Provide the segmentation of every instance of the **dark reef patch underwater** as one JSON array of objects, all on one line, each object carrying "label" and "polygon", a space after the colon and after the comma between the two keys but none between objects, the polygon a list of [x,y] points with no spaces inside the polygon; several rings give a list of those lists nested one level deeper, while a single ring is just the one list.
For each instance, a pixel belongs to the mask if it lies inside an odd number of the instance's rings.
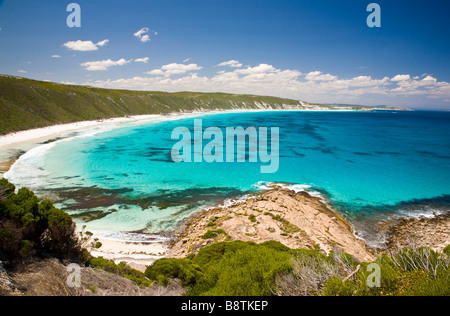
[{"label": "dark reef patch underwater", "polygon": [[171,139],[171,133],[175,127],[184,126],[193,131],[194,119],[189,118],[137,125],[124,125],[120,128],[106,131],[82,131],[70,138],[56,139],[24,154],[5,176],[18,186],[26,186],[42,195],[53,195],[59,207],[66,210],[91,231],[106,235],[115,232],[142,232],[155,233],[175,231],[183,220],[200,208],[222,203],[228,199],[240,197],[249,192],[266,188],[268,183],[292,183],[291,187],[319,194],[350,220],[363,238],[379,238],[374,232],[377,222],[398,216],[414,216],[449,212],[450,170],[446,165],[450,155],[450,113],[438,112],[255,112],[206,115],[201,117],[203,128],[218,127],[225,132],[225,127],[279,127],[280,165],[275,174],[260,174],[260,163],[174,163],[171,158],[171,150],[176,141]]}]

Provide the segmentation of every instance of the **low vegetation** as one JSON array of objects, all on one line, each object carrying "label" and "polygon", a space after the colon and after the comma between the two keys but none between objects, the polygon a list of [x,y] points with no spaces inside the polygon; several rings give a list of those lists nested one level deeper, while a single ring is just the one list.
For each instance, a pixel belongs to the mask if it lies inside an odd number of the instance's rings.
[{"label": "low vegetation", "polygon": [[341,253],[324,254],[317,250],[290,249],[277,242],[267,242],[260,244],[238,241],[231,242],[218,242],[202,249],[195,255],[182,259],[161,259],[146,269],[145,275],[150,279],[165,285],[172,278],[179,279],[188,289],[185,295],[194,296],[199,295],[216,296],[269,296],[273,295],[286,296],[402,296],[429,295],[446,296],[450,295],[450,246],[442,254],[427,248],[409,248],[390,255],[383,255],[375,262],[380,272],[380,284],[373,281],[374,276],[370,264],[356,261],[350,255]]},{"label": "low vegetation", "polygon": [[[147,287],[151,286],[153,282],[146,278],[143,273],[137,270],[131,268],[124,262],[116,264],[110,260],[105,259],[101,257],[97,258],[91,257],[86,263],[86,265],[94,269],[100,269],[107,272],[123,277],[130,280],[135,284],[141,287]],[[167,282],[165,285],[169,284]]]}]

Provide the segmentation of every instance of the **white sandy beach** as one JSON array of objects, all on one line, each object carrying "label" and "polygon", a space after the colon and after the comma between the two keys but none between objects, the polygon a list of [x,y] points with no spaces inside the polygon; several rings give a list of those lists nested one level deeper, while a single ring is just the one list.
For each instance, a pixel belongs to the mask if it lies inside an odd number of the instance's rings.
[{"label": "white sandy beach", "polygon": [[56,125],[42,128],[22,131],[2,136],[0,136],[0,176],[9,169],[14,162],[16,158],[17,153],[24,153],[36,147],[49,140],[70,135],[70,134],[84,129],[116,124],[131,122],[143,122],[153,120],[159,120],[164,116],[160,115],[144,115],[140,116],[134,116],[92,121],[85,121],[73,123]]},{"label": "white sandy beach", "polygon": [[160,117],[160,115],[143,115],[141,116],[137,116],[125,117],[101,120],[77,122],[73,123],[56,125],[42,128],[23,131],[13,133],[0,137],[0,149],[11,146],[16,146],[22,143],[37,142],[56,137],[67,133],[76,131],[87,128],[116,123],[131,122],[141,120],[149,120],[156,117]]},{"label": "white sandy beach", "polygon": [[117,240],[101,238],[97,239],[102,245],[100,248],[86,247],[93,257],[102,257],[106,259],[114,261],[117,264],[123,261],[133,268],[143,272],[145,271],[146,266],[151,265],[154,261],[164,257],[169,249],[169,247],[166,243],[156,242],[149,243],[135,242],[128,242]]}]

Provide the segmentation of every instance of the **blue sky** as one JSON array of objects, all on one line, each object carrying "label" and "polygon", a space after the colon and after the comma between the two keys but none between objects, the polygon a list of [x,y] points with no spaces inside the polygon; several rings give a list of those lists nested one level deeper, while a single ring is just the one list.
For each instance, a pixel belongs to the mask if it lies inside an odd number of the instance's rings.
[{"label": "blue sky", "polygon": [[[226,0],[74,0],[70,1],[54,0],[0,0],[0,73],[56,82],[83,84],[102,87],[144,90],[226,92],[272,95],[319,103],[388,104],[427,109],[450,109],[450,18],[450,2],[439,0],[418,1],[412,0],[367,1],[363,0]],[[369,28],[365,22],[369,14],[366,9],[370,2],[377,2],[381,8],[381,28]],[[67,5],[73,2],[81,6],[81,28],[69,28],[65,22],[69,14],[66,10]]]}]

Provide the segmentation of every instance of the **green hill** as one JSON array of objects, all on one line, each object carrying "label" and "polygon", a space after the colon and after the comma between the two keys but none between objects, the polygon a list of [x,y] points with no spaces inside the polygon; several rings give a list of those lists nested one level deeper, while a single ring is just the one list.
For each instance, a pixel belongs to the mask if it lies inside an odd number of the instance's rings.
[{"label": "green hill", "polygon": [[219,93],[205,93],[183,92],[176,93],[137,91],[103,89],[86,86],[68,85],[33,80],[5,75],[0,75],[0,135],[18,131],[80,121],[102,119],[132,115],[155,114],[225,109],[299,109],[303,108],[301,101],[265,96],[242,95]]}]

